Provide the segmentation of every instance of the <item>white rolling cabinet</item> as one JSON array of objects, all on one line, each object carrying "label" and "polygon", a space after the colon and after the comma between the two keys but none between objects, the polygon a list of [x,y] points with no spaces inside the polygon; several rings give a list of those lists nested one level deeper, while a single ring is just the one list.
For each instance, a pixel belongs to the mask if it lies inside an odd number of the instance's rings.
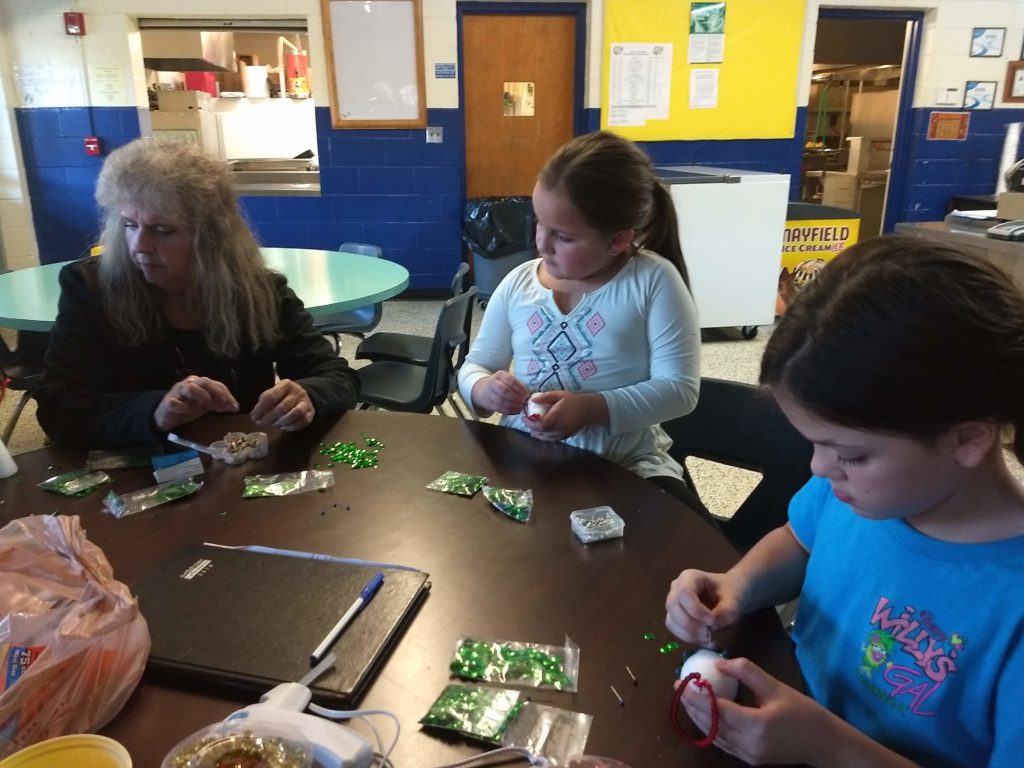
[{"label": "white rolling cabinet", "polygon": [[680,239],[702,328],[734,326],[742,328],[744,336],[753,338],[759,325],[772,325],[774,319],[790,181],[790,175],[698,166],[663,166],[655,169],[659,176],[669,186],[679,219]]}]

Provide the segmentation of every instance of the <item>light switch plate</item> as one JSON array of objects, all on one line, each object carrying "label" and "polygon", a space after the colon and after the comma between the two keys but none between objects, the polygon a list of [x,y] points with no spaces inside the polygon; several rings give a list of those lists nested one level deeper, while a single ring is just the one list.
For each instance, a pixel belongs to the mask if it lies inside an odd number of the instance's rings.
[{"label": "light switch plate", "polygon": [[429,126],[425,129],[426,139],[426,143],[443,143],[443,127]]},{"label": "light switch plate", "polygon": [[963,94],[962,85],[950,83],[940,83],[936,89],[935,104],[938,106],[960,106],[963,101]]}]

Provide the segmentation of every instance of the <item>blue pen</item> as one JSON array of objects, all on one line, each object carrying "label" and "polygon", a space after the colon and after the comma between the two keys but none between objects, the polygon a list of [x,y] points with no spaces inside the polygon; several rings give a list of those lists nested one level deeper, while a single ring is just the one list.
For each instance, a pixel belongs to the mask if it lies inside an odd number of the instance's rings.
[{"label": "blue pen", "polygon": [[378,571],[366,585],[350,607],[324,638],[311,655],[310,659],[311,665],[317,664],[328,650],[336,641],[347,626],[356,615],[376,594],[383,582],[384,578],[383,572]]}]

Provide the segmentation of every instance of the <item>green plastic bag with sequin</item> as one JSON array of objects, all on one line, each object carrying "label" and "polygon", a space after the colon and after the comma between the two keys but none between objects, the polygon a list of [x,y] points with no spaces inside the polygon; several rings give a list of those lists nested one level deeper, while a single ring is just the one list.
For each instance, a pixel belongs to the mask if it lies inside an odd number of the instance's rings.
[{"label": "green plastic bag with sequin", "polygon": [[571,692],[576,692],[578,683],[579,647],[567,637],[565,647],[501,640],[490,640],[461,636],[457,640],[454,657],[449,666],[451,672],[461,678],[483,682],[509,684]]},{"label": "green plastic bag with sequin", "polygon": [[522,709],[524,702],[520,702],[520,692],[512,690],[459,684],[451,684],[446,687],[432,705],[425,716],[419,721],[423,726],[451,731],[493,744],[500,744],[503,735]]}]

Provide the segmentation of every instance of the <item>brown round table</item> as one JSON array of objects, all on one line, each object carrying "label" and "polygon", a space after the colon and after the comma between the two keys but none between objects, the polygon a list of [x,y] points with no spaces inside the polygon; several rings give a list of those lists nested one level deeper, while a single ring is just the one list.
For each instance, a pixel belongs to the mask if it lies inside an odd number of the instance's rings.
[{"label": "brown round table", "polygon": [[[417,723],[450,680],[448,668],[459,635],[558,645],[568,636],[581,648],[579,690],[575,693],[526,689],[535,701],[594,715],[586,753],[616,758],[636,768],[735,765],[740,763],[716,749],[699,750],[680,741],[668,718],[673,676],[683,651],[659,652],[672,638],[664,627],[664,600],[670,582],[685,566],[720,571],[735,562],[737,554],[717,531],[660,488],[589,452],[534,440],[518,432],[488,424],[441,417],[373,411],[348,412],[330,429],[287,435],[272,433],[270,456],[235,467],[208,460],[205,486],[196,496],[118,520],[101,511],[101,493],[70,499],[35,487],[43,478],[84,465],[85,451],[51,448],[17,456],[20,474],[0,481],[1,521],[32,514],[79,514],[89,539],[104,549],[118,579],[131,586],[157,562],[187,544],[263,545],[415,566],[429,573],[432,590],[369,687],[359,706],[391,710],[404,726],[391,760],[399,768],[425,768],[480,753],[481,745],[423,731]],[[154,768],[180,739],[257,699],[208,686],[178,685],[144,679],[124,709],[102,732],[126,745],[136,766]],[[368,435],[385,443],[376,468],[355,470],[338,464],[334,489],[277,498],[242,499],[243,475],[300,470],[327,463],[318,452],[321,441],[361,440]],[[771,609],[747,617],[723,640],[732,655],[747,656],[786,682],[798,685],[799,675],[789,640]],[[530,522],[519,524],[494,510],[480,494],[468,500],[424,487],[446,470],[485,475],[498,487],[533,489],[534,505]],[[569,529],[571,510],[609,504],[625,521],[625,537],[584,546]],[[190,438],[208,444],[232,429],[252,431],[245,417],[216,417],[183,430]],[[144,469],[109,470],[120,492],[152,485],[152,476]],[[621,693],[626,706],[620,706],[609,686]],[[634,686],[626,671],[627,664],[638,679]]]}]

